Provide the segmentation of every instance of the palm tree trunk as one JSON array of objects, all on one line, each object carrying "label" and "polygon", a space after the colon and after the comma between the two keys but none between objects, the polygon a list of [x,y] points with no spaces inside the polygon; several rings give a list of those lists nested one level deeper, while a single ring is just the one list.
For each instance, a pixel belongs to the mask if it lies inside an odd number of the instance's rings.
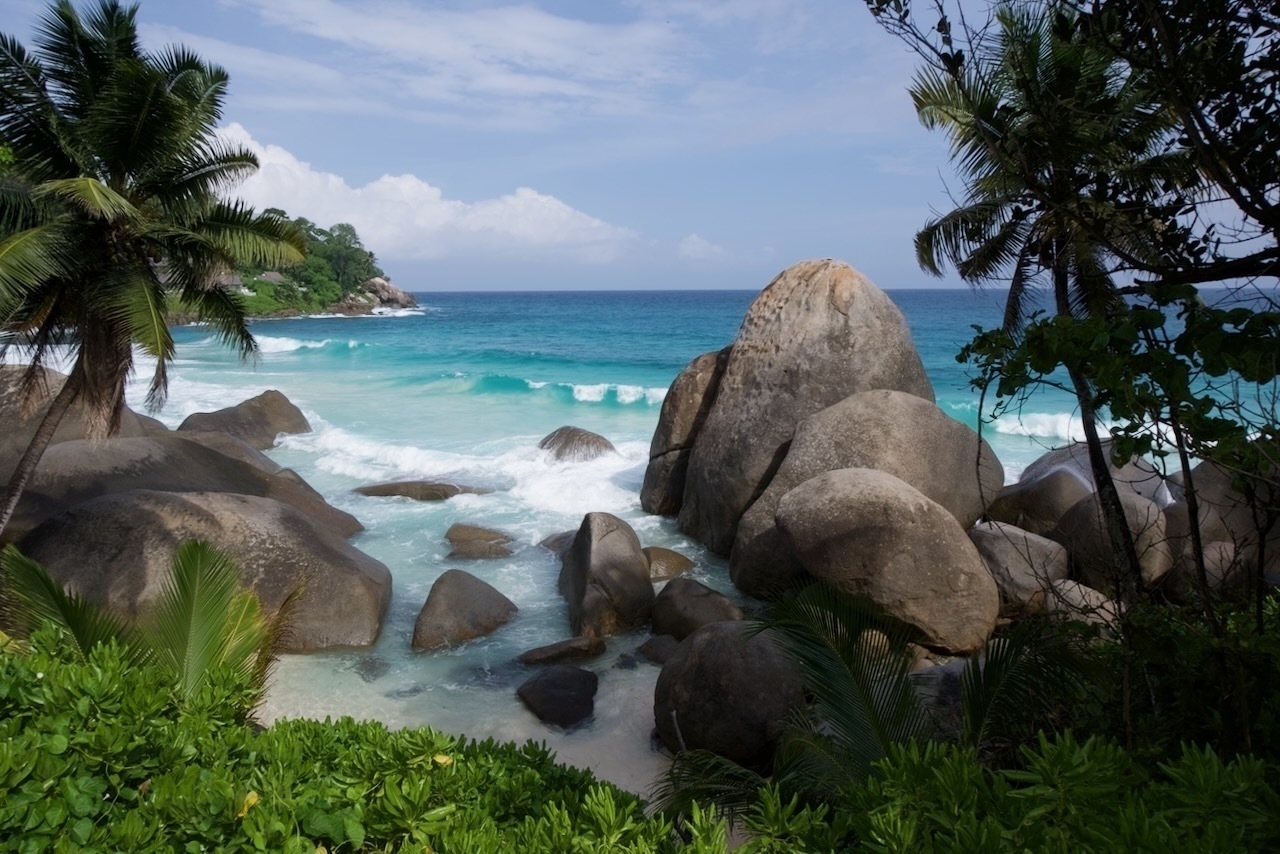
[{"label": "palm tree trunk", "polygon": [[82,385],[82,371],[77,363],[50,405],[22,456],[18,462],[8,484],[0,510],[0,542],[29,480],[62,420],[79,393]]}]

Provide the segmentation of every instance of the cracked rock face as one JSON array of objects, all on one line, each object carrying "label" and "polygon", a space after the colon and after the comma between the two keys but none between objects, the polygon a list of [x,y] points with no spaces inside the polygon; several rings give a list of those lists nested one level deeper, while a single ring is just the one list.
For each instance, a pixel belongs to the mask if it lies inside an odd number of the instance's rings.
[{"label": "cracked rock face", "polygon": [[829,259],[799,263],[780,274],[757,298],[748,311],[730,353],[713,402],[695,438],[689,455],[679,520],[680,529],[699,540],[716,554],[729,554],[741,516],[766,487],[779,466],[799,421],[855,393],[875,389],[893,389],[933,401],[933,391],[902,315],[885,294],[849,265]]}]

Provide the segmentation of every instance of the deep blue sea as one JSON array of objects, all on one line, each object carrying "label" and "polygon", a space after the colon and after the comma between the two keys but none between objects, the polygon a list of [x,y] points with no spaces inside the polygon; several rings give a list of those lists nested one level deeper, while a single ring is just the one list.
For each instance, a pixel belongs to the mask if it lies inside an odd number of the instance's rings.
[{"label": "deep blue sea", "polygon": [[[645,544],[671,546],[698,560],[697,579],[731,593],[724,564],[678,533],[671,521],[643,514],[637,500],[651,437],[668,384],[692,358],[730,343],[756,291],[424,293],[419,309],[363,318],[316,317],[256,322],[253,328],[262,352],[255,363],[243,364],[200,327],[180,328],[169,402],[157,417],[174,427],[190,413],[227,407],[272,387],[283,392],[307,414],[315,431],[284,439],[270,456],[301,474],[334,504],[356,515],[368,529],[353,544],[387,564],[394,576],[394,602],[380,641],[372,651],[288,657],[281,663],[266,711],[267,717],[343,715],[376,718],[393,725],[424,723],[469,735],[547,741],[565,760],[590,766],[620,783],[642,790],[659,758],[648,749],[654,666],[625,669],[626,658],[646,636],[639,633],[613,638],[607,655],[590,665],[602,673],[594,726],[567,736],[545,728],[520,706],[513,689],[528,674],[510,661],[522,651],[568,636],[567,609],[556,592],[557,561],[536,544],[549,535],[578,527],[585,512],[608,511],[631,521]],[[1001,293],[977,295],[965,290],[904,290],[889,293],[904,313],[944,411],[975,428],[979,424],[978,399],[955,355],[976,325],[995,326],[1001,317]],[[414,620],[434,580],[448,568],[464,568],[498,587],[521,608],[517,619],[492,636],[444,653],[415,655],[408,650]],[[1066,441],[1077,421],[1068,398],[1040,396],[1022,410],[982,428],[1003,461],[1009,481],[1046,448]],[[498,528],[514,534],[520,546],[510,559],[464,563],[446,560],[445,530],[460,521]],[[603,434],[621,453],[588,463],[555,464],[536,448],[541,437],[567,423]],[[433,504],[356,495],[355,486],[392,479],[444,480],[496,490]],[[141,407],[148,367],[142,364],[129,400]]]}]

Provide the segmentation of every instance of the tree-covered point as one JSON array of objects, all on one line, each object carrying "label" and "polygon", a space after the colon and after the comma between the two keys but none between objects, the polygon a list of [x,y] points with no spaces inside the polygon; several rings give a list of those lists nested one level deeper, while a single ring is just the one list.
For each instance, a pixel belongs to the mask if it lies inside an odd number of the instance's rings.
[{"label": "tree-covered point", "polygon": [[[338,223],[325,230],[304,217],[291,220],[306,239],[307,256],[300,263],[277,270],[269,269],[260,264],[242,264],[236,271],[248,311],[252,314],[269,314],[290,311],[322,311],[333,306],[373,277],[384,276],[373,253],[365,248],[355,228],[347,223]],[[265,211],[284,220],[290,219],[283,210],[272,208]]]}]

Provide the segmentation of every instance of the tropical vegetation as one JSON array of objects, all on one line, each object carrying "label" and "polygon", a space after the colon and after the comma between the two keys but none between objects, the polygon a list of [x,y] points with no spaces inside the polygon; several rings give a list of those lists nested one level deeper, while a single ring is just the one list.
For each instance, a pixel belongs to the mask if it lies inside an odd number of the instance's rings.
[{"label": "tropical vegetation", "polygon": [[246,357],[256,351],[242,302],[217,283],[218,278],[246,261],[278,267],[301,260],[305,245],[297,228],[276,213],[259,213],[221,194],[258,168],[253,153],[222,141],[216,133],[227,85],[227,73],[180,46],[149,53],[142,48],[136,25],[137,7],[101,0],[83,14],[68,0],[59,0],[40,18],[32,51],[10,34],[0,35],[0,139],[13,158],[0,179],[0,324],[6,332],[0,352],[19,346],[29,367],[22,387],[27,400],[36,401],[45,390],[43,366],[64,355],[71,369],[10,480],[0,510],[0,532],[8,522],[29,477],[63,415],[74,401],[87,413],[92,435],[104,436],[116,428],[136,348],[155,360],[147,402],[162,403],[175,346],[166,321],[172,300],[208,324],[215,335]]},{"label": "tropical vegetation", "polygon": [[[319,312],[332,308],[348,295],[359,291],[360,287],[371,278],[385,276],[372,252],[365,248],[355,228],[348,223],[338,223],[325,230],[307,219],[301,217],[291,220],[304,239],[306,254],[305,261],[275,270],[266,269],[262,263],[243,263],[235,269],[242,287],[251,293],[243,294],[245,309],[252,315],[276,315],[297,312]],[[265,212],[288,220],[283,210],[272,208]]]}]

